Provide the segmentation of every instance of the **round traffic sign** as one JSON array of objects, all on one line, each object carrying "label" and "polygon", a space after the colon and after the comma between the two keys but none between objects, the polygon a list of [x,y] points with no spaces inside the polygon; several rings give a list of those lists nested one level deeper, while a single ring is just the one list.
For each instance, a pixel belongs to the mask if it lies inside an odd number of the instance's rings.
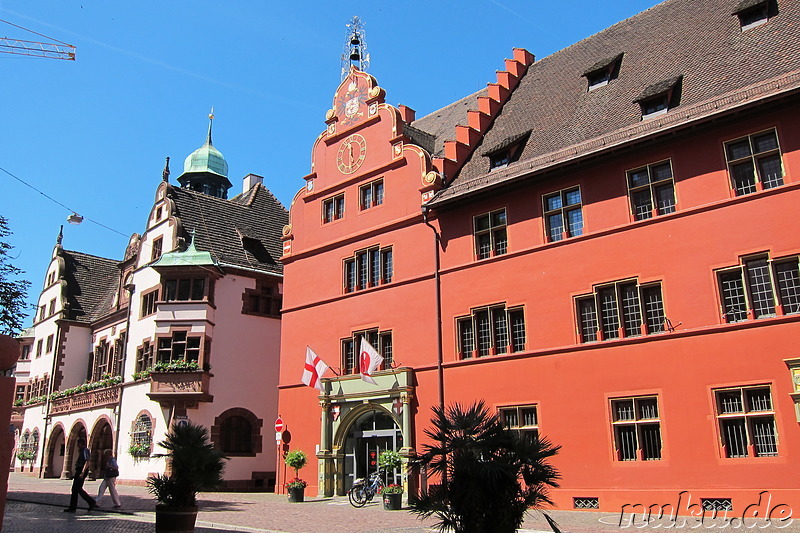
[{"label": "round traffic sign", "polygon": [[278,417],[275,422],[275,431],[279,433],[283,431],[285,427],[282,418]]}]

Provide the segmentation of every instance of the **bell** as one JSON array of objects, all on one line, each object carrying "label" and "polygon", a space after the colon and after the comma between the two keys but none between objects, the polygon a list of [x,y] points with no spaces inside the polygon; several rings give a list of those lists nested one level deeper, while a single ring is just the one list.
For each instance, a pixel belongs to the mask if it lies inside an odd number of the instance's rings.
[{"label": "bell", "polygon": [[357,47],[353,47],[351,50],[349,58],[353,61],[356,61],[360,60],[360,53]]},{"label": "bell", "polygon": [[355,34],[351,37],[350,44],[353,45],[358,45],[360,44],[360,40],[357,34]]}]

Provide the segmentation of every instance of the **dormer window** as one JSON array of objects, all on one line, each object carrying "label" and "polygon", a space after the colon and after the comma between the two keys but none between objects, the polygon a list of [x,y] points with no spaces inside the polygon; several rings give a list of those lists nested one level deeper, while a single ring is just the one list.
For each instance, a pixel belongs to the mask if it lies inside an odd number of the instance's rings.
[{"label": "dormer window", "polygon": [[505,167],[519,159],[522,153],[530,133],[530,130],[520,134],[514,135],[503,140],[481,154],[489,158],[490,166],[490,170],[492,170]]},{"label": "dormer window", "polygon": [[739,4],[734,14],[738,17],[741,30],[745,31],[749,29],[766,23],[770,18],[775,16],[778,12],[777,2],[774,0],[742,0]]},{"label": "dormer window", "polygon": [[490,168],[492,169],[504,167],[508,165],[510,161],[510,157],[509,150],[506,149],[496,153],[490,155]]},{"label": "dormer window", "polygon": [[670,109],[679,105],[681,93],[682,76],[678,76],[650,86],[645,89],[635,101],[641,108],[642,120],[666,113]]},{"label": "dormer window", "polygon": [[618,76],[619,71],[623,54],[618,55],[601,60],[593,65],[582,74],[587,78],[588,84],[588,90],[591,91],[597,88],[607,85],[610,81]]}]

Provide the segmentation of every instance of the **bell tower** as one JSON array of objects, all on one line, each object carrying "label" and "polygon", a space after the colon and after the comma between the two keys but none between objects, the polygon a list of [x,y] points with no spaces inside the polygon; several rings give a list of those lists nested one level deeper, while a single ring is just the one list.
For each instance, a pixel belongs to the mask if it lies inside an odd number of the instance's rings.
[{"label": "bell tower", "polygon": [[228,178],[228,165],[223,155],[212,145],[212,129],[214,116],[213,107],[209,117],[208,135],[205,144],[196,150],[185,159],[183,172],[177,179],[181,187],[223,199],[227,199],[227,191],[233,186]]}]

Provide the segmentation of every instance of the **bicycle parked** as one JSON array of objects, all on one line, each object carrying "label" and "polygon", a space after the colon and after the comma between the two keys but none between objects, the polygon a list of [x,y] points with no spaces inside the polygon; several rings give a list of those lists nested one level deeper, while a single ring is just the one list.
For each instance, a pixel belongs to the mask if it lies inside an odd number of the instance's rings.
[{"label": "bicycle parked", "polygon": [[355,507],[362,507],[373,499],[376,494],[379,494],[384,485],[382,478],[383,474],[379,469],[369,475],[368,479],[363,478],[359,478],[355,480],[352,487],[348,492],[349,502]]}]

